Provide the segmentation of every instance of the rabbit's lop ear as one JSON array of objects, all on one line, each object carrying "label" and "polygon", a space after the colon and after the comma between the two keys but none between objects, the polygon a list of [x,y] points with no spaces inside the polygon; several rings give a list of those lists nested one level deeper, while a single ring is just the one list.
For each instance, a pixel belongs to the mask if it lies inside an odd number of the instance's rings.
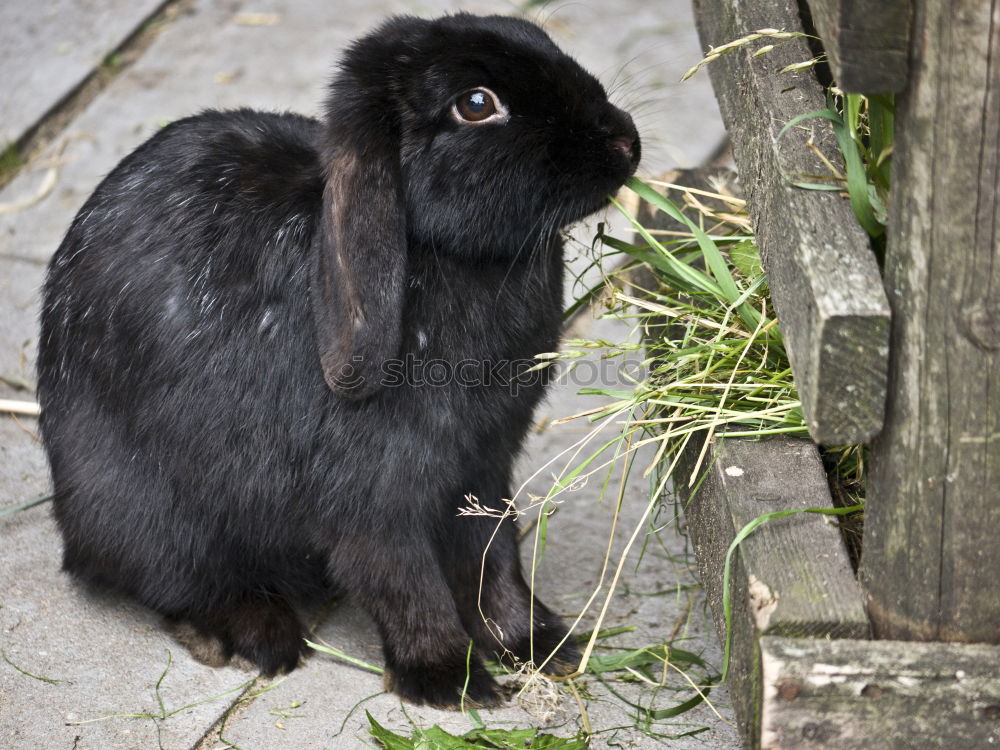
[{"label": "rabbit's lop ear", "polygon": [[400,125],[392,106],[393,74],[391,39],[370,36],[356,42],[349,50],[331,87],[323,145],[325,179],[321,226],[311,250],[311,297],[321,364],[325,380],[332,391],[349,398],[365,398],[380,388],[386,361],[398,355],[406,268],[406,238],[405,217],[400,180]]}]

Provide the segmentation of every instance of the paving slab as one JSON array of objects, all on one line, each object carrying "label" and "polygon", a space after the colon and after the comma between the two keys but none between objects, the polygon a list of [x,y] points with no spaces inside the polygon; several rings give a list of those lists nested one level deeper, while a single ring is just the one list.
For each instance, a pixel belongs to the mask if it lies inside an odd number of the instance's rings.
[{"label": "paving slab", "polygon": [[163,4],[164,0],[49,0],[45,2],[12,1],[0,3],[0,37],[0,79],[4,91],[0,99],[0,150],[9,142],[16,142],[69,94]]},{"label": "paving slab", "polygon": [[[224,737],[244,748],[370,747],[362,708],[367,708],[386,726],[405,729],[409,717],[463,731],[471,726],[466,715],[407,708],[380,691],[380,679],[320,655],[271,691],[235,705],[228,695],[162,719],[118,718],[79,724],[115,713],[157,713],[155,686],[171,651],[172,665],[160,688],[168,711],[243,685],[251,675],[235,669],[213,670],[196,663],[161,630],[154,615],[123,601],[79,591],[59,570],[59,540],[46,506],[0,519],[0,644],[11,662],[28,672],[69,682],[43,683],[0,661],[0,747],[191,748],[232,708]],[[391,13],[434,15],[459,7],[449,2],[274,0],[265,4],[193,0],[136,61],[84,109],[45,155],[0,191],[0,205],[34,197],[30,205],[0,216],[0,377],[33,380],[39,288],[47,261],[79,206],[113,165],[165,122],[211,107],[249,106],[316,114],[332,64],[345,44]],[[675,81],[700,55],[687,0],[603,2],[547,3],[535,12],[561,45],[615,89],[622,105],[634,110],[645,142],[644,173],[701,162],[713,152],[724,133],[707,80],[680,85]],[[682,537],[663,538],[619,593],[604,625],[622,622],[638,627],[621,642],[635,647],[667,638],[678,621],[688,647],[718,665],[717,648],[705,627],[697,599],[689,608],[685,586],[691,583]],[[594,480],[568,496],[556,517],[537,587],[545,600],[561,613],[579,612],[597,582],[613,499],[598,500]],[[35,420],[1,417],[0,428],[0,508],[48,491],[49,484]],[[380,660],[376,631],[356,609],[341,605],[321,625],[317,635],[376,664]],[[573,734],[580,720],[575,704],[562,694],[551,716],[543,717],[540,700],[489,713],[490,725],[553,726],[555,734]],[[542,430],[534,437],[521,470],[526,477],[582,435],[585,422]],[[703,706],[681,717],[687,728],[711,728],[677,747],[736,748],[736,734]],[[596,728],[634,725],[628,706],[594,689],[588,709]],[[571,396],[582,383],[572,382],[548,403],[545,412],[558,416],[593,404]],[[620,741],[624,747],[656,747],[650,737],[625,730],[617,735],[599,735],[591,747]],[[644,503],[644,482],[634,477],[626,494],[626,515],[633,524]],[[475,12],[513,12],[517,7],[497,0],[477,0],[461,6]],[[0,49],[25,29],[0,22]],[[28,394],[0,381],[0,398],[27,398]],[[543,494],[552,479],[545,468],[530,489]],[[247,13],[267,13],[266,23],[248,23]],[[297,701],[303,706],[288,718],[279,711]],[[725,691],[713,693],[725,716]],[[622,686],[635,699],[639,686]],[[653,597],[644,594],[665,590],[673,594]],[[592,612],[579,627],[592,627]]]},{"label": "paving slab", "polygon": [[44,268],[41,264],[28,260],[0,257],[0,347],[0,376],[34,381],[33,367],[35,342],[38,326],[38,307],[39,293],[44,277]]},{"label": "paving slab", "polygon": [[[0,510],[28,500],[46,495],[52,490],[48,464],[37,434],[37,420],[33,418],[3,416],[0,421]],[[3,534],[4,527],[0,526],[0,571],[6,570],[8,564],[6,539]],[[0,605],[4,604],[0,588]]]},{"label": "paving slab", "polygon": [[[34,394],[24,387],[34,383],[34,361],[37,338],[38,293],[44,274],[44,268],[36,263],[0,257],[0,398],[33,401]],[[0,509],[48,493],[50,486],[48,466],[36,432],[38,427],[36,418],[0,415]],[[7,545],[0,535],[0,570],[5,567]],[[0,587],[0,605],[4,602]]]},{"label": "paving slab", "polygon": [[[233,668],[213,669],[194,661],[164,632],[154,614],[121,598],[87,593],[59,572],[60,542],[47,506],[41,506],[2,521],[3,552],[0,558],[0,644],[0,747],[18,750],[32,748],[72,748],[94,750],[157,748],[184,750],[193,747],[230,704],[223,699],[197,705],[161,719],[109,717],[121,714],[145,714],[158,716],[245,685],[255,675]],[[164,674],[159,693],[163,708],[157,700],[156,684]]]}]

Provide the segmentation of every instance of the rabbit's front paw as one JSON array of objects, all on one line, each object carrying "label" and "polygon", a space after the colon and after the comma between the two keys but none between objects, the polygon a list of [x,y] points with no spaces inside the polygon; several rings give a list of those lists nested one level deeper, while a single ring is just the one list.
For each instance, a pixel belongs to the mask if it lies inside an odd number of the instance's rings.
[{"label": "rabbit's front paw", "polygon": [[572,636],[567,636],[567,631],[554,617],[550,616],[552,621],[541,624],[536,623],[533,635],[525,638],[510,649],[516,662],[537,664],[544,674],[561,676],[573,674],[577,670],[580,660],[580,653]]},{"label": "rabbit's front paw", "polygon": [[571,637],[567,642],[557,649],[551,658],[547,658],[547,654],[552,652],[544,652],[547,660],[542,663],[541,671],[549,675],[562,676],[571,675],[577,672],[580,661],[580,652]]},{"label": "rabbit's front paw", "polygon": [[467,667],[464,661],[460,664],[420,665],[409,667],[387,665],[384,677],[385,689],[405,700],[418,705],[422,704],[441,709],[484,708],[499,706],[504,701],[500,687],[480,663],[474,662]]}]

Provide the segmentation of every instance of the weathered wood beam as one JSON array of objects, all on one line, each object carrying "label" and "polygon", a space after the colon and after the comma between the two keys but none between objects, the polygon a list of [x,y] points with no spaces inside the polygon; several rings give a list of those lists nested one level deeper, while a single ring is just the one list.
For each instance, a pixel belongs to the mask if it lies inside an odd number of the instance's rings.
[{"label": "weathered wood beam", "polygon": [[813,22],[821,39],[837,84],[843,91],[867,94],[899,92],[905,87],[908,67],[909,32],[912,15],[912,0],[807,0]]},{"label": "weathered wood beam", "polygon": [[893,311],[891,368],[886,428],[872,450],[861,576],[870,598],[870,613],[879,637],[1000,643],[1000,407],[1000,13],[997,1],[917,1],[908,89],[897,100],[897,128],[885,283]]},{"label": "weathered wood beam", "polygon": [[764,635],[760,640],[763,699],[761,711],[761,750],[942,750],[1000,747],[1000,646],[876,641],[798,639]]},{"label": "weathered wood beam", "polygon": [[[866,638],[870,630],[861,595],[836,525],[823,516],[803,513],[764,523],[738,547],[730,577],[732,644],[728,680],[738,721],[747,748],[755,748],[759,737],[759,710],[761,695],[758,640],[762,634],[823,638]],[[815,445],[803,439],[779,438],[757,441],[736,438],[717,441],[708,456],[704,478],[694,492],[687,487],[700,448],[689,444],[675,475],[675,488],[679,491],[701,575],[721,641],[727,636],[723,610],[723,571],[726,552],[735,535],[749,522],[767,512],[797,508],[832,507],[826,476]]]},{"label": "weathered wood beam", "polygon": [[[828,122],[816,120],[790,130],[779,140],[778,133],[794,116],[825,108],[823,92],[810,70],[782,74],[781,68],[813,57],[803,38],[782,41],[769,53],[753,58],[754,44],[724,55],[708,66],[730,137],[757,239],[812,437],[821,444],[865,443],[881,429],[884,408],[889,312],[879,273],[867,236],[855,221],[848,201],[836,194],[795,188],[794,182],[816,182],[816,176],[831,174],[810,144],[835,164],[841,161]],[[794,0],[694,0],[698,28],[704,46],[718,46],[765,27],[801,30]]]}]

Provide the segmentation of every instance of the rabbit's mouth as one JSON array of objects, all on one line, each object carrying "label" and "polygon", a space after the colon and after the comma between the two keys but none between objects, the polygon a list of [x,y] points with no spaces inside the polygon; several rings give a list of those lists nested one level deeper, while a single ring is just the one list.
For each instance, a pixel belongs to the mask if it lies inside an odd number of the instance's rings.
[{"label": "rabbit's mouth", "polygon": [[587,130],[581,129],[576,138],[557,141],[550,149],[551,163],[560,167],[559,184],[564,196],[575,196],[572,220],[576,220],[607,206],[609,198],[636,172],[641,158],[641,140],[631,119],[626,113],[610,106],[600,124]]},{"label": "rabbit's mouth", "polygon": [[593,214],[605,209],[610,205],[615,192],[620,188],[624,181],[618,183],[611,189],[607,191],[602,195],[593,198],[587,201],[582,201],[570,211],[567,212],[570,218],[564,224],[570,224],[583,219]]}]

